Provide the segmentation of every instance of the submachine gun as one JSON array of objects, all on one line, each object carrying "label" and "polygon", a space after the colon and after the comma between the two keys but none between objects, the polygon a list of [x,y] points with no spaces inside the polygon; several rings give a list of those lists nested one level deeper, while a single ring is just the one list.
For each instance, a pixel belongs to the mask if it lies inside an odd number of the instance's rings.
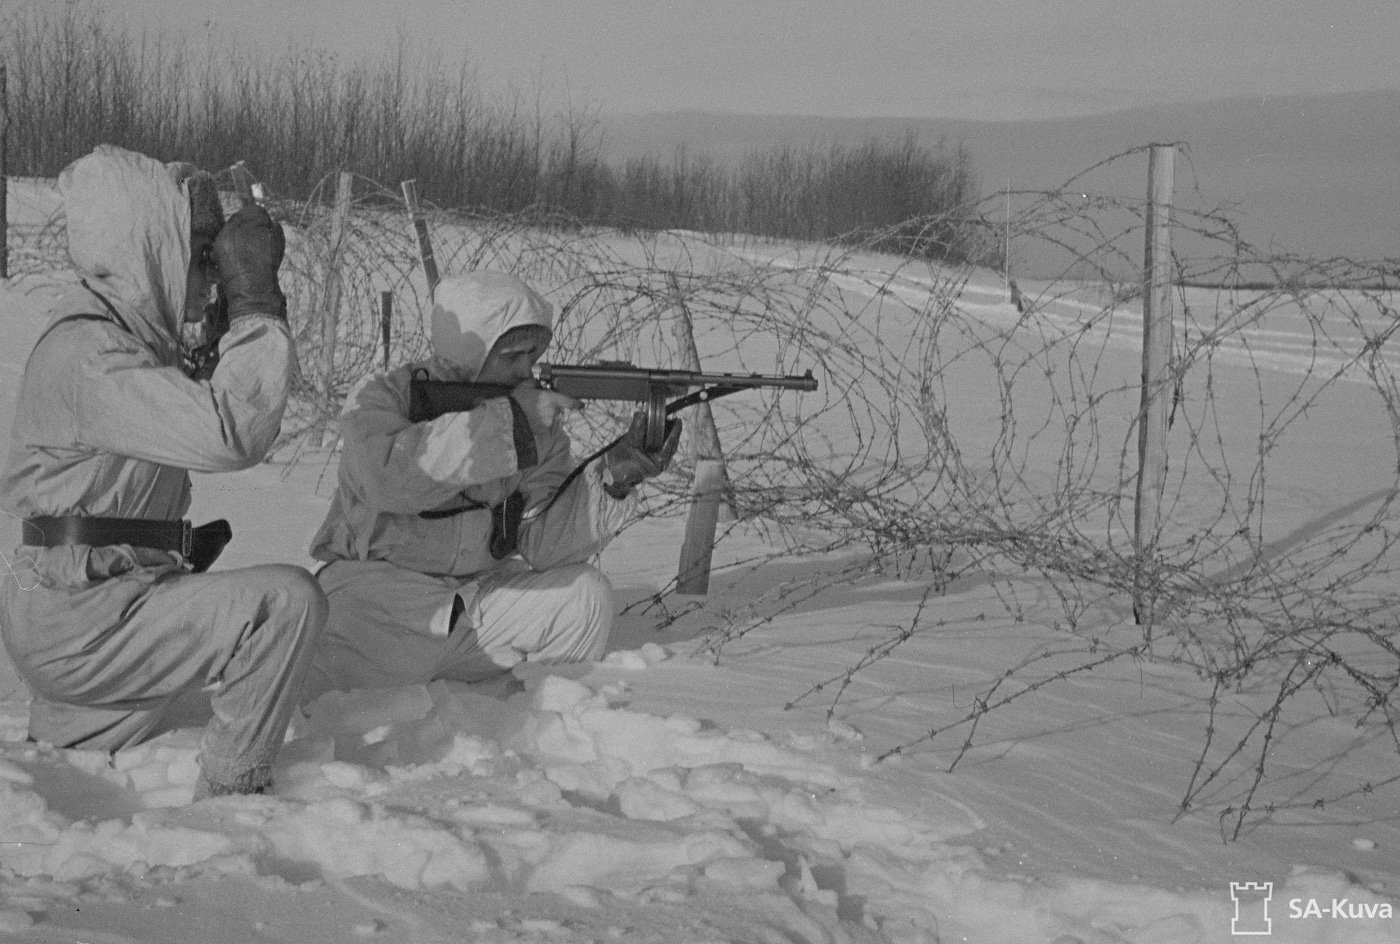
[{"label": "submachine gun", "polygon": [[580,400],[592,399],[630,401],[643,404],[646,417],[645,449],[652,451],[660,448],[666,438],[666,420],[682,409],[747,389],[770,388],[814,392],[818,385],[810,369],[804,375],[781,375],[714,373],[638,368],[627,365],[562,365],[542,364],[539,369],[540,382],[548,388]]},{"label": "submachine gun", "polygon": [[[812,392],[819,386],[810,369],[801,375],[778,375],[701,372],[638,368],[622,362],[593,365],[539,364],[537,376],[542,387],[582,400],[632,401],[643,404],[646,417],[645,448],[649,451],[659,450],[664,442],[668,418],[682,409],[747,389],[772,388]],[[510,395],[511,386],[428,380],[426,371],[416,371],[410,383],[410,422],[421,422],[447,413],[469,410],[488,399]]]}]

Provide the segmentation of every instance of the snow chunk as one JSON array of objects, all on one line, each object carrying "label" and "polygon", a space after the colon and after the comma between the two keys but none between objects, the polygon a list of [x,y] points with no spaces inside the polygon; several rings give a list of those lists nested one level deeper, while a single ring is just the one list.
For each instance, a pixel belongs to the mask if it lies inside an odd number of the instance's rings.
[{"label": "snow chunk", "polygon": [[481,848],[427,822],[362,807],[350,801],[334,801],[309,805],[303,810],[288,809],[269,823],[265,831],[279,856],[287,860],[316,863],[328,877],[379,876],[396,885],[408,889],[449,885],[466,891],[484,884],[491,873]]},{"label": "snow chunk", "polygon": [[19,785],[29,785],[33,783],[34,779],[32,775],[15,765],[0,758],[0,780]]},{"label": "snow chunk", "polygon": [[536,711],[566,713],[578,706],[594,701],[597,697],[591,689],[579,682],[556,675],[547,675],[538,679],[533,690],[532,706]]},{"label": "snow chunk", "polygon": [[639,778],[629,778],[619,785],[616,794],[622,814],[631,819],[666,821],[692,815],[700,811],[702,807],[683,793],[676,790],[669,789],[649,779]]},{"label": "snow chunk", "polygon": [[744,842],[730,835],[712,831],[679,835],[665,830],[621,836],[579,831],[557,837],[548,852],[533,869],[526,884],[531,891],[555,891],[572,885],[626,891],[654,883],[656,878],[689,866],[701,866],[720,858],[753,859],[752,855]]},{"label": "snow chunk", "polygon": [[638,650],[623,650],[608,653],[603,660],[604,664],[617,668],[634,671],[644,670],[652,666],[665,661],[671,658],[671,653],[663,647],[655,643],[646,643]]},{"label": "snow chunk", "polygon": [[779,880],[785,872],[785,867],[782,863],[766,860],[746,857],[744,858],[720,858],[706,865],[704,872],[705,878],[724,884],[766,890],[777,890]]}]

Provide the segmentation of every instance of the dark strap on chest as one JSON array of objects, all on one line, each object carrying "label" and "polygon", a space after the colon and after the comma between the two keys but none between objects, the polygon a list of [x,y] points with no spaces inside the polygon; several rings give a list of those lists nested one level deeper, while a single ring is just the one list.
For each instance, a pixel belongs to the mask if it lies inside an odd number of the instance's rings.
[{"label": "dark strap on chest", "polygon": [[86,321],[105,322],[116,325],[126,332],[131,333],[130,327],[107,298],[88,284],[86,280],[80,280],[80,284],[99,301],[105,310],[106,314],[91,312],[77,312],[58,318],[46,327],[34,344],[34,350],[45,340],[54,329],[66,323],[76,321]]},{"label": "dark strap on chest", "polygon": [[103,315],[92,313],[76,313],[61,317],[46,327],[34,344],[35,350],[46,339],[53,330],[66,323],[76,321],[87,321],[112,323],[111,319]]},{"label": "dark strap on chest", "polygon": [[525,507],[525,496],[517,490],[499,504],[491,506],[476,501],[446,509],[420,512],[418,517],[429,520],[437,520],[455,516],[468,511],[489,509],[492,513],[492,531],[489,544],[493,559],[500,560],[518,551],[519,534]]}]

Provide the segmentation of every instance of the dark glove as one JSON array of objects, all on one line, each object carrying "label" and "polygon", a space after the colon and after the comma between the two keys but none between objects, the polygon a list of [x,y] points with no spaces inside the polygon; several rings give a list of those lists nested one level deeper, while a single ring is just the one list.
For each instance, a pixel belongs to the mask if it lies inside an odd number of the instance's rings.
[{"label": "dark glove", "polygon": [[669,466],[677,450],[683,425],[680,419],[668,421],[666,437],[660,449],[654,452],[647,451],[644,446],[647,423],[645,413],[635,413],[627,433],[604,454],[604,490],[615,499],[625,499],[639,483],[664,471]]},{"label": "dark glove", "polygon": [[246,315],[265,314],[285,319],[286,302],[276,276],[285,252],[285,237],[282,229],[260,205],[247,205],[235,213],[220,230],[213,247],[213,255],[220,274],[220,284],[228,304],[228,316],[231,323]]}]

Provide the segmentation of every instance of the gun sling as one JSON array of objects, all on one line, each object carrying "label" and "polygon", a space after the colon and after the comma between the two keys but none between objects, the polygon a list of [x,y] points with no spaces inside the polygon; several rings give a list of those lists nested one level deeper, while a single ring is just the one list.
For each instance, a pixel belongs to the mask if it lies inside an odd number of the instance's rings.
[{"label": "gun sling", "polygon": [[49,548],[67,545],[104,546],[127,545],[180,554],[198,572],[203,572],[212,564],[232,538],[232,528],[226,520],[220,519],[194,528],[189,520],[160,520],[71,515],[67,516],[39,516],[25,519],[22,534],[22,544]]},{"label": "gun sling", "polygon": [[429,520],[434,520],[452,517],[467,511],[489,509],[492,514],[492,530],[489,545],[494,560],[501,560],[518,550],[519,532],[525,508],[525,496],[517,490],[496,506],[491,506],[478,502],[471,502],[451,508],[420,512],[418,517]]}]

